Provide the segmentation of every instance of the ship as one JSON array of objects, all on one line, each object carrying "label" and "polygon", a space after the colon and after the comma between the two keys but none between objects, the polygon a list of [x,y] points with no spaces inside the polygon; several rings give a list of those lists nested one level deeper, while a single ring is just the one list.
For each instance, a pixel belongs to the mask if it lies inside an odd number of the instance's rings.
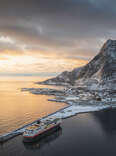
[{"label": "ship", "polygon": [[26,149],[31,150],[38,150],[42,149],[46,146],[50,146],[48,145],[53,142],[59,138],[62,134],[62,129],[59,125],[59,128],[55,131],[48,135],[40,139],[39,139],[36,141],[29,143],[27,143],[23,142],[23,146],[24,145]]},{"label": "ship", "polygon": [[61,118],[60,118],[51,117],[43,120],[39,120],[34,124],[26,128],[23,134],[23,142],[33,142],[38,140],[49,135],[55,131],[59,128],[62,122]]}]

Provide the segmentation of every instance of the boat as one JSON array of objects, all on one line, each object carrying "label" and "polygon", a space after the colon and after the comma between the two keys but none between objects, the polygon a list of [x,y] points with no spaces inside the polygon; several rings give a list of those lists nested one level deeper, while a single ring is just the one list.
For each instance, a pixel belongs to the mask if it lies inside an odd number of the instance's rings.
[{"label": "boat", "polygon": [[37,150],[41,149],[45,146],[48,145],[48,147],[50,143],[53,142],[59,138],[62,134],[62,129],[59,125],[59,128],[55,131],[48,135],[40,139],[39,139],[36,141],[28,143],[27,142],[23,142],[23,146],[24,145],[26,149],[31,150]]},{"label": "boat", "polygon": [[36,123],[32,125],[25,129],[24,133],[23,134],[23,142],[32,142],[37,141],[37,140],[42,138],[43,137],[50,135],[52,133],[57,130],[62,122],[61,118],[49,117],[49,118],[37,121]]}]

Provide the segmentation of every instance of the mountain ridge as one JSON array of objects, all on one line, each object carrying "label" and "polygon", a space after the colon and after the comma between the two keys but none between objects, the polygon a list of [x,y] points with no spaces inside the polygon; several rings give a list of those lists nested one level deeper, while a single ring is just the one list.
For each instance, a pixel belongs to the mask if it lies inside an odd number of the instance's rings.
[{"label": "mountain ridge", "polygon": [[110,39],[106,41],[100,50],[100,52],[87,64],[81,67],[73,69],[71,72],[67,71],[62,72],[62,73],[54,78],[46,80],[47,81],[40,82],[41,84],[58,85],[66,85],[68,84],[73,85],[77,84],[75,83],[80,80],[85,81],[89,79],[97,79],[99,81],[103,81],[103,82],[108,80],[112,80],[116,78],[116,40],[112,40]]}]

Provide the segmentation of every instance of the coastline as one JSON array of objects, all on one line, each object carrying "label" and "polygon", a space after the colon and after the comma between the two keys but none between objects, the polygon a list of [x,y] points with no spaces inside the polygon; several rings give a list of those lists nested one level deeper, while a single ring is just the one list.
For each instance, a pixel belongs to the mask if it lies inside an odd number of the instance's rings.
[{"label": "coastline", "polygon": [[[58,117],[57,116],[59,117],[59,115],[62,119],[66,119],[77,115],[78,114],[85,113],[94,112],[110,109],[112,109],[112,107],[108,105],[99,107],[97,105],[96,107],[94,106],[95,107],[91,106],[93,107],[87,106],[88,107],[84,106],[79,106],[79,110],[75,112],[76,111],[71,112],[68,110],[75,110],[75,108],[78,109],[78,107],[73,105],[69,105],[48,115],[41,118],[41,120],[48,119],[46,118],[50,116],[54,116]],[[32,125],[36,123],[38,119],[34,121],[33,122],[26,125],[22,127],[8,133],[0,136],[0,143],[6,142],[7,141],[19,135],[22,135],[25,130],[27,127]],[[63,113],[61,112],[64,111]]]},{"label": "coastline", "polygon": [[22,135],[16,137],[2,144],[0,144],[0,155],[11,156],[9,155],[15,156],[18,152],[18,156],[23,156],[21,155],[30,156],[34,155],[36,156],[40,155],[40,156],[44,155],[51,156],[57,156],[61,155],[62,156],[66,155],[69,156],[71,155],[76,156],[76,155],[83,156],[89,156],[94,154],[95,152],[95,156],[100,156],[104,155],[109,156],[109,155],[114,156],[116,151],[115,145],[116,141],[116,128],[115,124],[116,114],[116,110],[103,110],[103,111],[79,114],[70,118],[63,120],[63,122],[59,131],[57,131],[49,136],[42,139],[34,143],[28,144],[22,142]]},{"label": "coastline", "polygon": [[[48,99],[48,101],[53,101],[67,104],[67,106],[56,111],[46,116],[44,116],[41,118],[39,119],[43,120],[46,119],[50,116],[60,117],[60,118],[64,119],[69,118],[78,114],[82,113],[95,112],[103,110],[112,109],[113,107],[113,105],[108,102],[105,101],[103,102],[96,101],[92,99],[88,100],[89,95],[85,89],[86,88],[80,87],[80,91],[79,95],[73,94],[72,89],[70,93],[70,88],[66,87],[68,88],[59,89],[43,88],[23,88],[20,90],[24,92],[26,91],[32,93],[30,94],[41,95],[51,95],[55,97],[54,99]],[[21,127],[8,133],[4,134],[0,136],[0,142],[4,142],[9,140],[17,136],[17,135],[21,135],[25,130],[28,126],[35,124],[38,119]],[[83,99],[86,99],[84,100],[80,100],[78,97],[80,96],[81,98],[81,95],[84,95]],[[84,93],[83,91],[84,89]],[[115,106],[114,107],[115,109]]]}]

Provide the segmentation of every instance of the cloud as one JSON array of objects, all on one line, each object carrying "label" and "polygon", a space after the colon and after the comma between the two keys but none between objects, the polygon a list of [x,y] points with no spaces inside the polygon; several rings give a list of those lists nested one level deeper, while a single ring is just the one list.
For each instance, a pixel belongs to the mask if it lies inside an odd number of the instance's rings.
[{"label": "cloud", "polygon": [[[37,46],[45,49],[54,50],[58,49],[66,52],[67,49],[74,46],[79,50],[77,45],[74,44],[77,40],[77,44],[84,41],[88,41],[88,45],[89,45],[93,48],[100,43],[100,38],[106,39],[112,37],[111,31],[115,30],[116,21],[115,20],[116,11],[115,10],[115,6],[116,2],[112,0],[110,2],[107,0],[98,0],[97,2],[94,0],[58,0],[60,1],[54,0],[47,0],[49,1],[41,0],[20,0],[22,1],[14,0],[10,1],[6,0],[1,2],[0,9],[0,14],[1,18],[0,25],[1,34],[5,34],[13,37],[13,38],[18,40],[29,47],[37,48]],[[90,44],[94,39],[95,45]],[[94,56],[94,51],[93,54]]]},{"label": "cloud", "polygon": [[14,44],[16,42],[14,40],[7,36],[5,37],[6,36],[1,36],[0,38],[0,42],[3,43],[7,43]]},{"label": "cloud", "polygon": [[116,1],[112,0],[66,0],[19,0],[1,0],[0,5],[0,56],[3,57],[7,55],[10,56],[18,56],[22,55],[27,56],[42,57],[52,59],[56,58],[59,59],[63,58],[64,59],[81,59],[90,60],[99,50],[105,40],[111,38],[115,39],[116,33],[116,27],[115,29],[116,21],[115,19],[116,15]]}]

